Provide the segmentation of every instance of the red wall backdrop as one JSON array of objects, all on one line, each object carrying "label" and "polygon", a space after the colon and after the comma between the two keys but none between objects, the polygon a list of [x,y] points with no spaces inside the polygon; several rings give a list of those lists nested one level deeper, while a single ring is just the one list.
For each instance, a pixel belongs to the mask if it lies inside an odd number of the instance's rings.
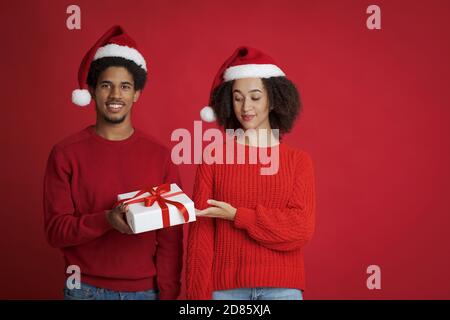
[{"label": "red wall backdrop", "polygon": [[[1,195],[2,221],[0,225],[0,299],[27,299],[61,298],[64,274],[62,254],[46,245],[43,230],[42,189],[43,175],[50,147],[64,137],[95,122],[95,108],[79,108],[70,103],[70,93],[76,86],[78,65],[85,52],[110,25],[120,23],[136,39],[149,64],[149,82],[133,113],[134,124],[170,147],[170,133],[177,128],[193,129],[193,120],[199,120],[199,109],[206,104],[212,79],[221,63],[239,45],[244,44],[260,48],[274,57],[299,87],[304,103],[304,113],[291,134],[286,137],[286,141],[309,152],[315,162],[317,193],[317,223],[315,237],[305,249],[307,284],[306,299],[450,299],[450,256],[449,252],[450,206],[450,103],[449,93],[450,82],[449,1],[265,1],[131,1],[2,1],[0,5],[1,60]],[[81,30],[68,30],[66,26],[66,7],[75,3],[81,7]],[[366,287],[367,267],[373,264],[381,267],[381,290],[370,290]],[[381,7],[381,30],[368,30],[366,9],[371,3]],[[192,164],[180,167],[186,191],[191,194],[195,168]]]}]

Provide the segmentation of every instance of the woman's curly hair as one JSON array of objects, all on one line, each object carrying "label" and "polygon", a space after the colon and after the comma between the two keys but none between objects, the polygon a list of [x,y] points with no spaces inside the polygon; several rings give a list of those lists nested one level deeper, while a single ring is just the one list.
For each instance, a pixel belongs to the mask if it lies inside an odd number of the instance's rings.
[{"label": "woman's curly hair", "polygon": [[[289,132],[292,128],[295,120],[300,113],[302,109],[299,92],[293,82],[285,77],[271,77],[269,78],[261,78],[268,95],[269,107],[269,119],[271,128],[279,130],[280,137],[284,134]],[[218,124],[227,129],[235,129],[242,128],[234,112],[233,105],[233,98],[232,89],[234,81],[227,81],[216,88],[213,92],[210,99],[210,104],[216,115]]]}]

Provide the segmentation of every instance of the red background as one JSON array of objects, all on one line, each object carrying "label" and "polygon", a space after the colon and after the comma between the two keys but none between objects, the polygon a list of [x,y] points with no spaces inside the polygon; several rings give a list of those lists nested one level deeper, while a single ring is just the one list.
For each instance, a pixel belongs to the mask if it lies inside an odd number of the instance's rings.
[{"label": "red background", "polygon": [[[315,164],[317,193],[317,221],[315,237],[305,249],[307,285],[306,299],[450,299],[449,208],[450,173],[449,122],[450,29],[447,24],[450,2],[446,1],[228,1],[2,1],[0,9],[1,51],[1,167],[2,222],[0,226],[0,299],[61,298],[64,279],[63,261],[59,251],[51,248],[45,241],[43,229],[42,190],[44,169],[52,144],[96,121],[94,107],[80,108],[70,104],[71,91],[77,87],[76,77],[79,63],[86,50],[113,24],[121,23],[138,43],[149,64],[149,82],[133,113],[134,124],[170,147],[170,133],[177,128],[193,129],[193,120],[199,120],[199,109],[206,104],[213,76],[226,57],[239,45],[244,44],[260,48],[274,57],[298,86],[304,102],[304,113],[286,142],[310,152]],[[66,25],[66,9],[71,3],[81,6],[81,30],[67,30]],[[380,5],[382,30],[366,29],[366,8],[372,4]],[[381,267],[381,290],[368,290],[366,269],[371,263]],[[180,169],[186,191],[191,194],[195,169],[194,165],[181,165]]]}]

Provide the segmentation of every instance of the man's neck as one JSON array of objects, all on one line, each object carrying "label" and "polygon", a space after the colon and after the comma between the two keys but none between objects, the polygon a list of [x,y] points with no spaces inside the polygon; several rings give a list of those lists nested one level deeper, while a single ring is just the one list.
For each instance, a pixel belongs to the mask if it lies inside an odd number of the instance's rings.
[{"label": "man's neck", "polygon": [[126,122],[118,124],[114,124],[104,123],[97,121],[95,128],[97,134],[105,139],[113,141],[117,141],[124,140],[128,138],[134,133],[134,129],[131,122]]}]

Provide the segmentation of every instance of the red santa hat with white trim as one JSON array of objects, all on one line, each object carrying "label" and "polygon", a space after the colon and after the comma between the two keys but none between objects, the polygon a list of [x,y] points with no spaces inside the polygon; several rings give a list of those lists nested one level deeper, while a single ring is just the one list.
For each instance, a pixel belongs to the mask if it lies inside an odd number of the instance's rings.
[{"label": "red santa hat with white trim", "polygon": [[[285,76],[285,74],[277,65],[271,57],[257,49],[245,46],[242,46],[237,48],[233,54],[228,58],[220,68],[214,79],[210,95],[211,97],[215,89],[225,82],[245,78],[265,78]],[[216,120],[214,111],[210,106],[206,106],[200,110],[201,120],[208,122],[212,122]]]},{"label": "red santa hat with white trim", "polygon": [[95,60],[106,57],[121,57],[132,61],[147,72],[147,68],[145,59],[138,50],[135,42],[124,30],[121,26],[116,25],[109,29],[94,45],[85,55],[79,67],[78,78],[79,89],[74,90],[72,93],[72,102],[79,106],[88,106],[91,100],[91,96],[87,87],[87,78],[91,64]]}]

